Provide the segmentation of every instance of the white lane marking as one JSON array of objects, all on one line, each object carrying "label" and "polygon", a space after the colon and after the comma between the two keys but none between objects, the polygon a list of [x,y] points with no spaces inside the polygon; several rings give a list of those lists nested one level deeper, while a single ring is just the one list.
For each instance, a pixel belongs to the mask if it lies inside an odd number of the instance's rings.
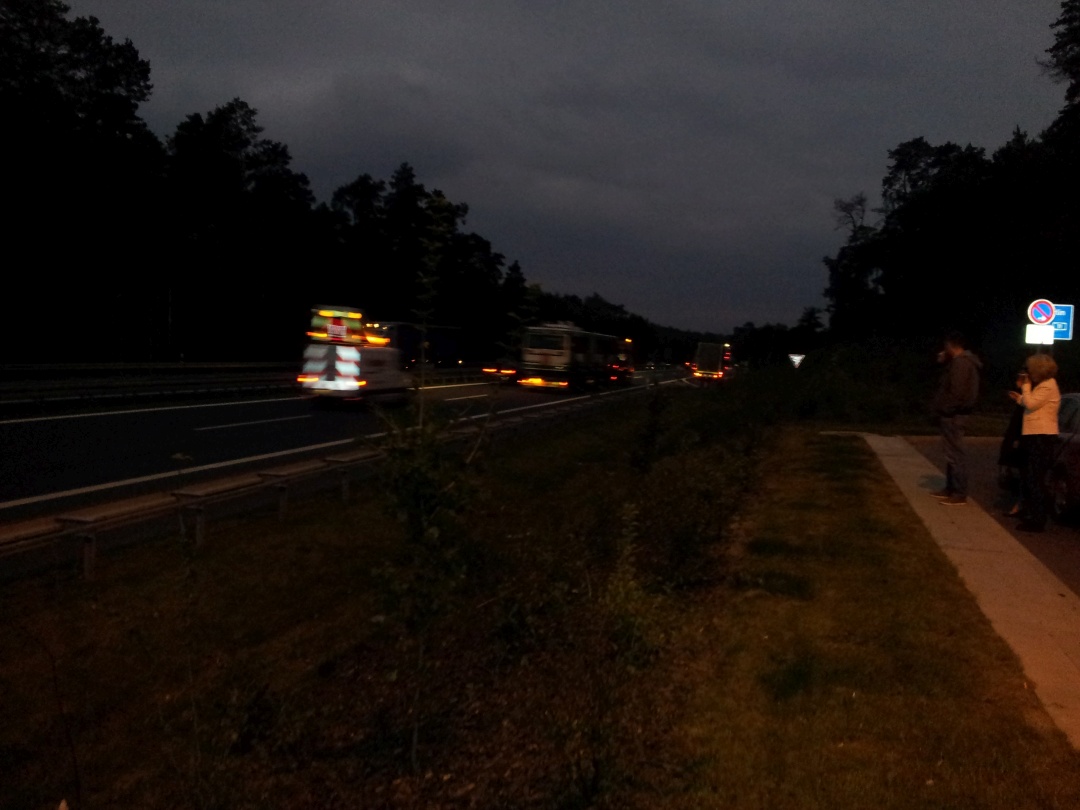
[{"label": "white lane marking", "polygon": [[[563,399],[559,399],[554,401],[496,411],[493,416],[496,418],[505,414],[540,408],[552,407],[571,402],[588,399],[591,395],[584,395],[575,397]],[[463,418],[466,421],[474,421],[479,419],[488,418],[488,414],[481,414]]]},{"label": "white lane marking", "polygon": [[434,390],[448,388],[468,387],[483,386],[487,386],[493,384],[487,381],[480,381],[482,382],[461,383],[457,384],[435,385],[423,386],[417,390]]},{"label": "white lane marking", "polygon": [[[355,439],[345,439],[336,441],[313,445],[199,466],[176,471],[160,473],[141,477],[19,499],[0,503],[0,510],[116,488],[125,486],[170,478],[176,478],[182,475],[227,467],[245,463],[258,461],[353,443]],[[363,438],[376,438],[385,434],[373,434]]]},{"label": "white lane marking", "polygon": [[484,398],[488,398],[488,394],[480,394],[478,395],[474,395],[461,397],[449,398],[443,401],[448,402],[453,402],[469,400]]},{"label": "white lane marking", "polygon": [[310,414],[298,415],[300,416],[285,417],[228,424],[195,428],[194,431],[204,431],[224,429],[229,428],[280,422],[297,420],[311,418]]},{"label": "white lane marking", "polygon": [[148,413],[166,411],[220,407],[300,400],[308,399],[307,397],[295,396],[267,399],[174,406],[164,406],[152,408],[107,411],[101,412],[25,418],[0,420],[0,425],[62,420],[93,417]]}]

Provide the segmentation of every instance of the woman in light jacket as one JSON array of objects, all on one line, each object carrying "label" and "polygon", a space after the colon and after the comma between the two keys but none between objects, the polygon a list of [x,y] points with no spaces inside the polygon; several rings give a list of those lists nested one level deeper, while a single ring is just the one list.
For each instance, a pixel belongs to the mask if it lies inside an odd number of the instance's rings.
[{"label": "woman in light jacket", "polygon": [[1020,443],[1024,461],[1021,481],[1022,521],[1018,528],[1023,531],[1041,532],[1045,527],[1049,506],[1049,492],[1047,486],[1047,476],[1051,467],[1058,439],[1058,415],[1060,404],[1060,392],[1056,382],[1057,364],[1050,355],[1037,354],[1028,358],[1025,365],[1027,373],[1020,378],[1020,392],[1010,392],[1010,397],[1024,408]]}]

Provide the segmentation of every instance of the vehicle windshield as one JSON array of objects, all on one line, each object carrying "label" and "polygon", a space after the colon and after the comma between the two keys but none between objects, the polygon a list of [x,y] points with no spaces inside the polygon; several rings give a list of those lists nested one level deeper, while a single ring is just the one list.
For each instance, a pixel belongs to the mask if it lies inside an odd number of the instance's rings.
[{"label": "vehicle windshield", "polygon": [[558,334],[535,332],[530,332],[525,335],[524,344],[526,348],[535,349],[559,351],[564,350],[566,336],[562,334]]}]

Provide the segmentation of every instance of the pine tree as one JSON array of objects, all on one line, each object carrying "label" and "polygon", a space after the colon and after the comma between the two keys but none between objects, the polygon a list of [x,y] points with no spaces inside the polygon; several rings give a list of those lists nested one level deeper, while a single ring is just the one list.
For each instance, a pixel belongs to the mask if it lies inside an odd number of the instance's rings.
[{"label": "pine tree", "polygon": [[1066,104],[1072,105],[1080,101],[1080,0],[1064,0],[1060,16],[1051,26],[1055,33],[1055,42],[1046,52],[1049,58],[1040,64],[1055,81],[1068,84],[1066,91]]}]

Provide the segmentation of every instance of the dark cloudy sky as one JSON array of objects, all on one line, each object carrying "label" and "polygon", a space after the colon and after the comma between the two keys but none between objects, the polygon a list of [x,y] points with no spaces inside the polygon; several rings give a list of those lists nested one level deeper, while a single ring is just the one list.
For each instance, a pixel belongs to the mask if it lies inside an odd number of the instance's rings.
[{"label": "dark cloudy sky", "polygon": [[876,198],[889,149],[912,137],[997,148],[1017,125],[1035,135],[1049,124],[1063,100],[1063,88],[1051,84],[1035,64],[1050,43],[1061,0],[600,0],[565,2],[543,0],[67,0],[77,15],[96,15],[113,38],[130,38],[153,68],[154,96],[141,112],[156,132],[166,136],[181,119],[239,96],[257,109],[267,137],[285,142],[321,200],[362,172],[385,178],[404,160],[413,164],[421,182],[471,206],[468,224],[548,290],[586,294],[594,291],[662,324],[723,331],[747,321],[792,323],[807,305],[820,305],[826,275],[820,259],[836,250],[842,238],[833,228],[832,201],[862,191]]}]

